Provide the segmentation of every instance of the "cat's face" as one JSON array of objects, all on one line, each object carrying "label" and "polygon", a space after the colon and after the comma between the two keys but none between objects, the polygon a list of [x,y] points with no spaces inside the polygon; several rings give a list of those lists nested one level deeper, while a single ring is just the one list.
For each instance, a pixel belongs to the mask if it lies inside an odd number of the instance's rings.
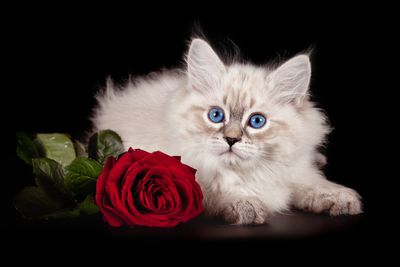
[{"label": "cat's face", "polygon": [[190,135],[191,146],[205,157],[231,166],[257,163],[261,161],[281,161],[288,158],[295,149],[297,139],[295,130],[302,126],[298,111],[306,97],[310,75],[310,64],[307,56],[299,56],[287,62],[277,69],[273,70],[246,65],[238,65],[225,66],[207,43],[201,40],[194,40],[188,53],[188,75],[191,93],[187,98],[187,108],[184,112],[186,134]]}]

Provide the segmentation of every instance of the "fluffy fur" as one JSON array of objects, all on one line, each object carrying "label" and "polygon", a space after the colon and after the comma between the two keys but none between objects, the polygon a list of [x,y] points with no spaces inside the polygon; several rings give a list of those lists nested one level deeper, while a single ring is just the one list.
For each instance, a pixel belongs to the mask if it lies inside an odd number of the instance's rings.
[{"label": "fluffy fur", "polygon": [[[97,95],[98,105],[93,115],[94,130],[111,129],[119,133],[126,148],[132,147],[152,151],[160,150],[172,155],[182,155],[182,161],[198,169],[196,177],[205,195],[204,203],[207,214],[223,216],[227,222],[234,224],[262,224],[273,214],[287,210],[290,206],[315,212],[328,212],[332,215],[347,214],[357,214],[361,212],[360,196],[353,190],[326,180],[318,165],[325,162],[325,158],[316,151],[322,145],[329,130],[324,114],[309,99],[308,91],[311,73],[311,67],[308,55],[299,55],[289,60],[277,68],[256,66],[236,63],[225,65],[205,40],[193,39],[186,57],[187,66],[184,70],[166,71],[132,81],[122,88],[117,88],[109,81],[106,89]],[[266,125],[260,129],[251,128],[248,124],[249,116],[254,113],[264,114],[267,119]],[[214,123],[209,120],[208,114],[211,107],[221,107],[226,116],[223,123]],[[227,137],[239,140],[231,148],[226,141]]]}]

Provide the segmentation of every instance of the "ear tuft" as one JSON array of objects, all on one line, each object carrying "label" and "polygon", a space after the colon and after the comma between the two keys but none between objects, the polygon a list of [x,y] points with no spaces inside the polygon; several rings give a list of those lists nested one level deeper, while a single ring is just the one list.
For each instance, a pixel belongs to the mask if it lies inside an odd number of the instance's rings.
[{"label": "ear tuft", "polygon": [[211,47],[208,43],[201,39],[193,39],[190,46],[187,56],[187,71],[190,83],[195,89],[200,90],[204,90],[212,88],[217,83],[220,76],[225,70],[225,66]]},{"label": "ear tuft", "polygon": [[271,74],[271,78],[273,90],[277,95],[281,102],[290,103],[301,104],[306,97],[308,92],[311,75],[311,65],[310,61],[309,56],[305,55],[301,55],[294,57],[283,64],[276,70]]}]

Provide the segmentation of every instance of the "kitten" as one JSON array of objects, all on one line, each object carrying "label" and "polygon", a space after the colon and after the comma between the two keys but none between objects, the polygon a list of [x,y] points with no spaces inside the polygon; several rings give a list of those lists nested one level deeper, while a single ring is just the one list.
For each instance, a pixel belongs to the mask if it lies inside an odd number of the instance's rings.
[{"label": "kitten", "polygon": [[230,224],[263,224],[272,214],[287,210],[290,206],[314,212],[326,212],[333,215],[362,213],[360,197],[354,190],[327,180],[317,166],[326,160],[316,149],[323,143],[329,131],[325,116],[309,99],[308,91],[311,73],[310,59],[307,55],[298,55],[276,68],[237,63],[225,65],[209,45],[203,39],[193,39],[186,57],[187,66],[184,70],[166,71],[131,81],[123,88],[115,88],[111,81],[105,90],[97,95],[98,105],[92,118],[94,130],[111,129],[119,133],[126,147],[140,148],[149,151],[160,150],[172,155],[181,155],[183,162],[197,168],[196,178],[203,191],[206,214],[213,216],[222,216]]}]

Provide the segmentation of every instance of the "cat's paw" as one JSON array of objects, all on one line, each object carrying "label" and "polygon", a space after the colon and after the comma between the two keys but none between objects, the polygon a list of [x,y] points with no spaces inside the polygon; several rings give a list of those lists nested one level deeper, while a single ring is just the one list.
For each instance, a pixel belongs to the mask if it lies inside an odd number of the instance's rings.
[{"label": "cat's paw", "polygon": [[300,207],[306,210],[318,213],[323,212],[327,212],[332,216],[348,214],[350,215],[354,215],[362,213],[362,204],[360,195],[356,191],[349,188],[344,187],[342,188],[338,188],[326,190],[317,189],[307,192],[302,201]]},{"label": "cat's paw", "polygon": [[224,218],[228,223],[236,225],[247,224],[264,224],[268,215],[267,209],[259,199],[255,198],[247,198],[245,199],[241,199],[234,202],[229,205],[223,212]]}]

